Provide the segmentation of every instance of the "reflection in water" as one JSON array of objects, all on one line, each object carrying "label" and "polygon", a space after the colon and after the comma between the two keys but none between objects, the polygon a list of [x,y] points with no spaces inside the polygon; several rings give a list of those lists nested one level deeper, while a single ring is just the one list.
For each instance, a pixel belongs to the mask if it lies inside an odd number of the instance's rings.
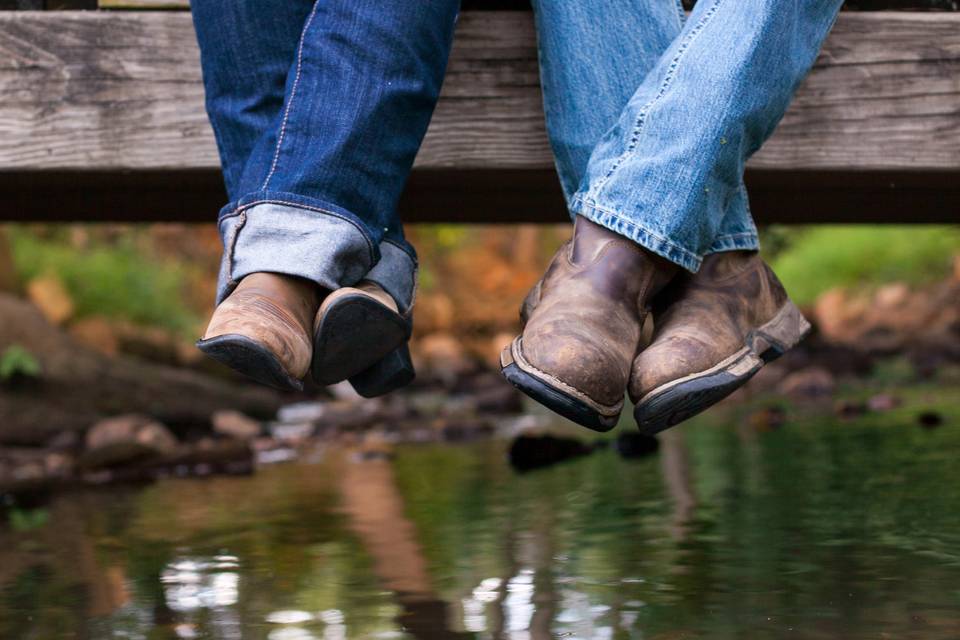
[{"label": "reflection in water", "polygon": [[217,556],[211,559],[195,558],[180,558],[169,563],[161,573],[160,581],[164,588],[166,605],[173,611],[187,612],[203,608],[214,609],[228,607],[237,603],[239,576],[236,570],[238,566],[238,559],[233,556]]},{"label": "reflection in water", "polygon": [[960,621],[960,469],[955,463],[960,427],[931,432],[902,428],[825,424],[742,437],[733,430],[694,426],[665,435],[659,457],[626,463],[608,451],[519,477],[504,464],[502,443],[466,448],[416,447],[402,449],[394,461],[355,462],[332,454],[319,464],[271,466],[254,477],[166,481],[150,487],[70,494],[50,504],[46,523],[29,532],[0,528],[0,638],[260,639],[435,638],[541,639],[554,638],[878,638],[956,639]]}]

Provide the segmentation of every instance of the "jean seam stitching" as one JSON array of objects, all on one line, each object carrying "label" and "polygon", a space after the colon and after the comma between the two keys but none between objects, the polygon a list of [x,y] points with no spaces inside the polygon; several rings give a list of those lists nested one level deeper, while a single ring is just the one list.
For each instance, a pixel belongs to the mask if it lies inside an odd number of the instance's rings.
[{"label": "jean seam stitching", "polygon": [[588,202],[580,198],[574,198],[574,204],[581,204],[605,214],[612,216],[618,220],[643,229],[657,240],[669,244],[674,244],[668,238],[659,231],[654,230],[649,226],[637,223],[625,217],[619,212],[600,205],[593,201]]},{"label": "jean seam stitching", "polygon": [[307,33],[310,28],[318,9],[320,0],[316,0],[301,34],[297,54],[297,65],[296,72],[289,99],[288,99],[280,129],[274,156],[271,168],[260,190],[266,190],[278,166],[283,141],[285,136],[287,124],[294,100],[296,97],[301,77],[303,58],[303,51]]},{"label": "jean seam stitching", "polygon": [[631,137],[627,147],[624,151],[615,161],[593,191],[597,194],[603,189],[611,177],[620,167],[626,159],[636,151],[639,142],[639,138],[650,111],[655,105],[666,93],[672,84],[677,67],[693,42],[699,35],[721,5],[722,0],[715,0],[714,4],[686,36],[680,46],[676,54],[671,61],[666,74],[656,95],[647,102],[640,110],[631,133]]},{"label": "jean seam stitching", "polygon": [[357,222],[342,214],[319,207],[310,205],[305,205],[282,200],[270,199],[265,199],[244,204],[242,207],[238,208],[238,213],[244,214],[244,223],[247,210],[253,207],[264,204],[279,204],[312,211],[326,214],[340,219],[354,226],[360,232],[368,246],[368,250],[371,266],[374,262],[375,254],[371,240],[363,229]]}]

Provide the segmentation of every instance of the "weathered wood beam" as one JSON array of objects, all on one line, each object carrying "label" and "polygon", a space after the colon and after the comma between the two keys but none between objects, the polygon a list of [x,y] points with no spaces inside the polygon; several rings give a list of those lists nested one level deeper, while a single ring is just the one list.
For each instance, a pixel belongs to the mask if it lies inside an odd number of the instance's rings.
[{"label": "weathered wood beam", "polygon": [[190,9],[189,0],[98,0],[98,8],[103,9],[170,9],[185,10]]},{"label": "weathered wood beam", "polygon": [[[120,191],[150,182],[153,191],[204,206],[202,211],[168,202],[158,207],[180,219],[207,219],[221,195],[215,175],[219,160],[205,116],[197,50],[187,13],[149,12],[17,12],[0,14],[0,194],[0,219],[23,219],[41,215],[37,197],[8,197],[22,184],[58,186],[76,198],[52,198],[59,208],[45,216],[128,219],[139,214],[97,209],[123,200],[109,194],[111,180]],[[874,207],[887,212],[873,217],[920,220],[957,214],[956,191],[960,178],[960,13],[843,13],[815,68],[775,135],[752,162],[754,208],[762,218],[870,219]],[[405,208],[418,219],[532,219],[557,216],[558,200],[543,123],[532,22],[525,12],[467,12],[463,15],[442,98],[419,158]],[[840,199],[858,209],[845,213],[809,194],[836,194],[853,179],[850,197]],[[889,211],[893,193],[918,196],[913,210]],[[444,209],[459,195],[469,193],[475,202]],[[435,195],[444,184],[457,186],[447,199]],[[140,215],[146,220],[156,216],[143,204]],[[175,180],[188,182],[185,190],[178,190]],[[445,175],[442,186],[429,176]],[[914,175],[927,174],[917,188]],[[763,197],[764,189],[783,197]]]}]

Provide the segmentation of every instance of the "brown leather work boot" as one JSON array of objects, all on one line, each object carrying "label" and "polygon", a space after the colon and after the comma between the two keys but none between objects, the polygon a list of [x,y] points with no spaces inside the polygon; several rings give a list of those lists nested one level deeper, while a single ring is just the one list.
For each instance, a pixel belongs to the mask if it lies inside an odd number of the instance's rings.
[{"label": "brown leather work boot", "polygon": [[699,272],[678,277],[655,303],[653,341],[634,360],[629,392],[635,404],[634,416],[642,432],[654,434],[691,417],[716,403],[744,384],[763,366],[797,344],[810,331],[810,325],[791,301],[776,276],[755,252],[736,251],[713,254],[706,257]]},{"label": "brown leather work boot", "polygon": [[622,408],[631,365],[637,349],[648,300],[673,276],[677,268],[667,261],[647,251],[637,244],[582,217],[577,217],[573,239],[558,250],[544,276],[531,292],[520,311],[524,330],[501,354],[502,374],[517,388],[554,411],[588,428],[604,432],[615,426]]},{"label": "brown leather work boot", "polygon": [[316,284],[304,279],[272,273],[254,273],[243,278],[237,287],[216,309],[203,339],[197,343],[198,348],[211,357],[261,383],[285,390],[302,390],[302,380],[309,370],[312,354],[310,330],[320,299],[320,291]]},{"label": "brown leather work boot", "polygon": [[413,378],[413,370],[408,351],[401,348],[410,337],[412,328],[410,313],[402,314],[395,300],[379,284],[365,280],[353,287],[345,287],[332,292],[322,303],[315,319],[312,370],[314,380],[320,385],[330,385],[349,378],[359,394],[367,396],[378,395]]}]

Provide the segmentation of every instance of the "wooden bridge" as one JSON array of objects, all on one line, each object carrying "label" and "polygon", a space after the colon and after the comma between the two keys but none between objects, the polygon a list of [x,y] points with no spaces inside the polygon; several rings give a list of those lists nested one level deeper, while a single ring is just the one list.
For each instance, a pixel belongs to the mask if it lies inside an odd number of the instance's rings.
[{"label": "wooden bridge", "polygon": [[[101,0],[98,11],[0,11],[0,219],[28,221],[213,221],[224,199],[215,144],[205,116],[197,47],[188,13],[155,8],[184,8],[183,0]],[[748,166],[753,210],[765,222],[960,222],[960,12],[843,12],[814,69],[775,135]],[[565,215],[544,130],[532,18],[527,11],[464,11],[441,99],[402,204],[405,221],[491,222],[558,221]],[[44,0],[0,0],[21,8],[42,5]],[[121,3],[149,10],[106,10]]]}]

